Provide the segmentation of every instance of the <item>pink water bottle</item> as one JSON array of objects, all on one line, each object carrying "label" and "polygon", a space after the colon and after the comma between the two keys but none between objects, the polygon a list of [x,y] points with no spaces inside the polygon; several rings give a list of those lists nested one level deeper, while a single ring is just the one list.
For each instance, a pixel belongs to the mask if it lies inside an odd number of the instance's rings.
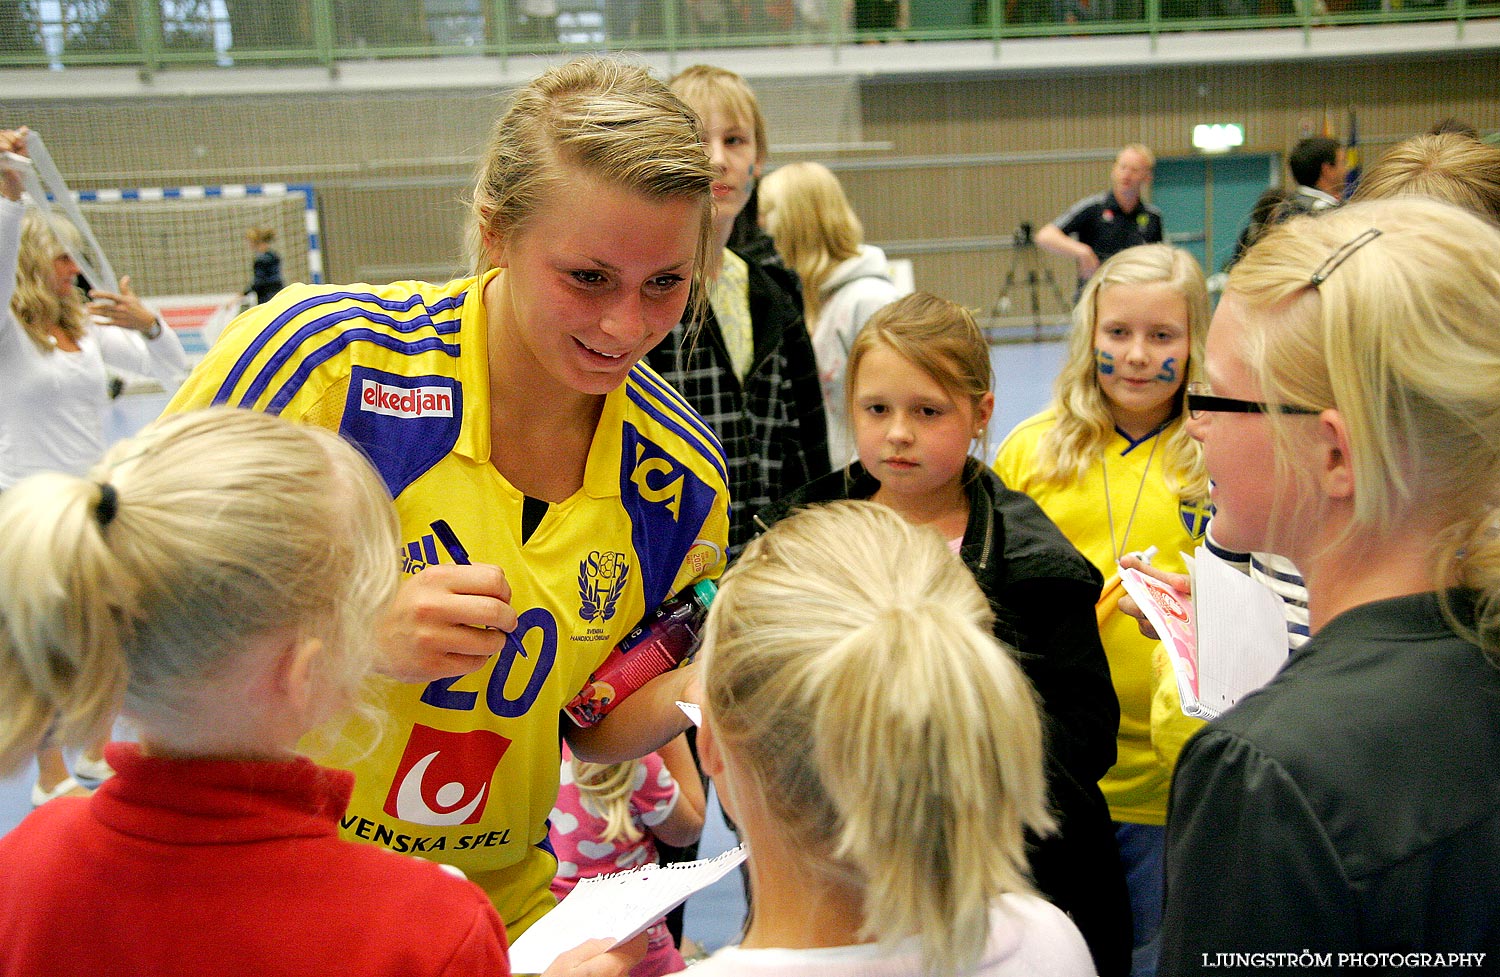
[{"label": "pink water bottle", "polygon": [[580,727],[593,727],[619,703],[652,679],[685,663],[699,647],[703,622],[718,589],[712,580],[704,580],[669,598],[615,646],[584,687],[565,708],[565,712]]}]

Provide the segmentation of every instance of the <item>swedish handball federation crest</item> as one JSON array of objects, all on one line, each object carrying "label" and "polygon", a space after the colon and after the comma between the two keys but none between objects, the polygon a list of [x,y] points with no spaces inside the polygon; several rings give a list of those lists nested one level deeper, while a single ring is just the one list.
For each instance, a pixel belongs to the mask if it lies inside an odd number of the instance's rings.
[{"label": "swedish handball federation crest", "polygon": [[580,564],[578,579],[580,596],[579,616],[585,621],[607,621],[614,616],[617,602],[630,575],[629,564],[625,553],[615,552],[593,551]]},{"label": "swedish handball federation crest", "polygon": [[1214,512],[1212,504],[1205,501],[1196,502],[1184,501],[1179,503],[1179,515],[1182,523],[1192,539],[1197,540],[1204,536],[1208,523]]}]

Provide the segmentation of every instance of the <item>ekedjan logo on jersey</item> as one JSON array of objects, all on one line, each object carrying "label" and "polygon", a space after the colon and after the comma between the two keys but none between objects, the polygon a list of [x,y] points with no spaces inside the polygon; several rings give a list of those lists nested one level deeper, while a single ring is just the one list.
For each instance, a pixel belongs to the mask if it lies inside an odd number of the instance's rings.
[{"label": "ekedjan logo on jersey", "polygon": [[448,388],[434,386],[409,388],[387,385],[371,379],[363,379],[360,410],[395,417],[412,418],[433,416],[444,417],[453,417],[453,402],[452,393]]},{"label": "ekedjan logo on jersey", "polygon": [[511,741],[495,732],[483,730],[455,733],[416,724],[399,764],[383,808],[386,814],[406,822],[432,826],[446,826],[479,823],[486,806],[494,773]]}]

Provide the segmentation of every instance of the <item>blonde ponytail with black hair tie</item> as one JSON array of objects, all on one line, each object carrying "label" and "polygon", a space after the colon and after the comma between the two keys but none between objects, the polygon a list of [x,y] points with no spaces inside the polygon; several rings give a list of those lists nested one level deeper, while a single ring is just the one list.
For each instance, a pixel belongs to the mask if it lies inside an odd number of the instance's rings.
[{"label": "blonde ponytail with black hair tie", "polygon": [[118,513],[119,497],[116,488],[107,482],[102,482],[97,484],[100,490],[100,497],[97,503],[95,512],[96,518],[101,529],[106,528],[114,519]]}]

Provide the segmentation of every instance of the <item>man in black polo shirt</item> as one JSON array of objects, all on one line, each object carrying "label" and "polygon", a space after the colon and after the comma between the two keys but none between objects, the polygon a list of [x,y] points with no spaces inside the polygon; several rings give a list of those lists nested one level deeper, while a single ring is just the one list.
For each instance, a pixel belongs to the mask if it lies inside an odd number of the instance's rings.
[{"label": "man in black polo shirt", "polygon": [[1153,180],[1154,156],[1145,145],[1131,144],[1121,150],[1112,168],[1110,190],[1080,200],[1054,221],[1039,230],[1034,237],[1037,245],[1051,252],[1072,258],[1076,261],[1079,289],[1103,261],[1118,252],[1139,244],[1160,242],[1164,239],[1161,211],[1141,199],[1142,190]]}]

